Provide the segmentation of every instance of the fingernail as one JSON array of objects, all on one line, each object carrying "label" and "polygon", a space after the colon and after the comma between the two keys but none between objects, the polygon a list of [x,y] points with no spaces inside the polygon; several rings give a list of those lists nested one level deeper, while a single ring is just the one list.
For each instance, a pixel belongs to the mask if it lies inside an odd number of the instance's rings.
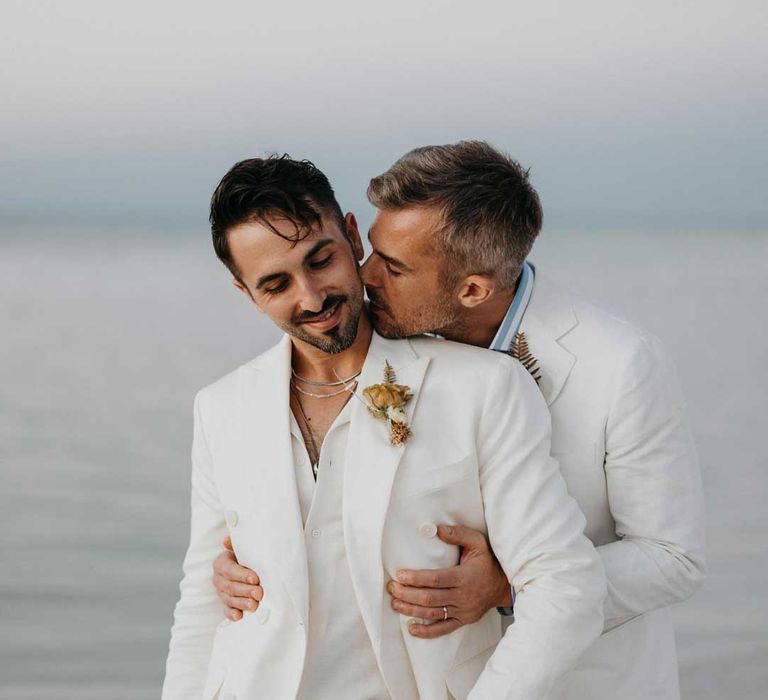
[{"label": "fingernail", "polygon": [[251,576],[250,575],[247,579],[247,583],[252,584],[250,585],[255,585],[255,579]]},{"label": "fingernail", "polygon": [[403,572],[402,570],[397,572],[396,578],[398,582],[402,583],[406,583],[407,579],[407,575],[404,570]]},{"label": "fingernail", "polygon": [[255,608],[255,604],[253,601],[249,601],[248,604],[248,608],[253,611]]},{"label": "fingernail", "polygon": [[452,535],[453,533],[453,528],[450,526],[444,525],[446,526],[441,526],[446,534],[448,535]]},{"label": "fingernail", "polygon": [[258,596],[258,592],[256,591],[252,591],[251,594],[252,597],[257,600],[259,599]]}]

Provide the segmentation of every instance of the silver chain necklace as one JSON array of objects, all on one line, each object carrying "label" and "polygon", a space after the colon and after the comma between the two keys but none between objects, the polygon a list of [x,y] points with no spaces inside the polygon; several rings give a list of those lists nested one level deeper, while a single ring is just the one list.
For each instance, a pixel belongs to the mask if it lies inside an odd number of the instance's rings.
[{"label": "silver chain necklace", "polygon": [[362,368],[357,372],[346,379],[341,379],[337,381],[327,382],[309,380],[298,375],[292,367],[292,376],[297,380],[304,384],[314,386],[331,387],[346,384],[357,378],[362,372]]},{"label": "silver chain necklace", "polygon": [[[294,390],[300,394],[314,398],[324,399],[334,397],[351,390],[348,386],[344,386],[343,388],[327,394],[310,392],[301,388],[293,381],[291,381],[291,385]],[[357,380],[354,380],[351,385],[353,391],[357,384]]]}]

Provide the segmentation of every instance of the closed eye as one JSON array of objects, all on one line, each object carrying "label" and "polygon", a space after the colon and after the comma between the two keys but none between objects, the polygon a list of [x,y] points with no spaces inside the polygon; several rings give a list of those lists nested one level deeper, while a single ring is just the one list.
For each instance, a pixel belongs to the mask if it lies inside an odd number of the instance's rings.
[{"label": "closed eye", "polygon": [[315,269],[320,269],[326,267],[331,261],[333,257],[333,253],[320,260],[314,261],[310,263],[310,268]]},{"label": "closed eye", "polygon": [[279,284],[275,286],[270,288],[266,288],[263,290],[265,294],[271,295],[275,295],[285,291],[288,285],[287,281],[284,281]]}]

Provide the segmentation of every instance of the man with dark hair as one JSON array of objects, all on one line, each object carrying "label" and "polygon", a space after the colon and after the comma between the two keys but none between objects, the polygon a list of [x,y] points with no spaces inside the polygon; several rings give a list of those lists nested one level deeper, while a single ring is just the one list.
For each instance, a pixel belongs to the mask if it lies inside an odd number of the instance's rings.
[{"label": "man with dark hair", "polygon": [[[508,357],[432,338],[391,340],[375,333],[365,312],[358,264],[364,253],[354,216],[342,215],[327,179],[312,164],[283,157],[242,161],[225,174],[212,199],[211,222],[216,252],[233,273],[233,284],[286,334],[278,345],[199,392],[195,399],[191,531],[167,661],[162,700],[387,700],[497,700],[542,700],[602,630],[605,581],[597,553],[582,533],[584,519],[550,455],[550,426],[546,406],[527,371]],[[404,567],[449,567],[460,563],[460,548],[439,538],[437,524],[455,520],[476,528],[489,538],[505,577],[503,587],[517,589],[516,624],[503,635],[497,612],[487,613],[455,635],[425,641],[407,633],[410,618],[389,607],[385,585]],[[259,609],[236,624],[227,619],[209,572],[226,534],[243,564],[257,570],[262,584]]]},{"label": "man with dark hair", "polygon": [[[321,222],[321,211],[335,219],[341,229],[345,229],[345,219],[331,186],[325,175],[308,160],[294,161],[287,155],[266,159],[250,159],[235,164],[213,194],[210,207],[210,221],[213,246],[218,257],[228,268],[236,280],[241,281],[231,253],[227,232],[230,228],[247,220],[263,220],[270,212],[277,211],[283,212],[295,226],[292,236],[299,240]],[[282,235],[278,229],[274,228],[276,235]]]},{"label": "man with dark hair", "polygon": [[[586,533],[603,559],[610,587],[605,607],[605,633],[582,658],[576,669],[565,677],[552,697],[574,700],[678,700],[679,694],[674,636],[668,606],[687,598],[700,586],[704,575],[703,503],[699,471],[674,370],[656,337],[563,291],[526,260],[542,223],[541,205],[521,165],[482,141],[416,148],[397,161],[387,172],[371,180],[367,195],[378,211],[368,236],[374,250],[362,268],[374,327],[387,338],[434,332],[449,339],[514,355],[532,373],[549,407],[553,423],[553,450],[570,490],[587,517]],[[394,610],[434,624],[412,624],[409,633],[425,639],[453,632],[498,605],[508,613],[513,597],[482,534],[455,526],[445,540],[463,547],[462,565],[439,571],[404,571],[389,586]],[[215,581],[233,619],[258,605],[245,578],[253,575],[228,552],[217,558]],[[444,604],[452,612],[446,621],[439,612]]]}]

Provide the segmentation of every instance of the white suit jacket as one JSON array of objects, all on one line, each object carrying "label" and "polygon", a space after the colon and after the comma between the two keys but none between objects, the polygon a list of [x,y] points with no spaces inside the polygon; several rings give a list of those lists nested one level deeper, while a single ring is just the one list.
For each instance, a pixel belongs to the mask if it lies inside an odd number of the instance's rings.
[{"label": "white suit jacket", "polygon": [[623,320],[562,292],[537,269],[533,293],[519,330],[524,331],[532,354],[537,358],[542,377],[540,386],[552,416],[552,449],[571,492],[587,518],[586,533],[601,555],[609,584],[605,610],[606,632],[562,681],[553,697],[571,700],[676,700],[679,696],[674,636],[667,605],[686,599],[700,586],[704,575],[703,501],[699,470],[675,373],[657,339]]},{"label": "white suit jacket", "polygon": [[[411,665],[421,700],[446,700],[449,692],[460,700],[545,699],[556,681],[602,632],[605,581],[598,555],[583,534],[584,520],[550,455],[550,417],[534,381],[517,362],[497,353],[427,338],[392,342],[374,335],[358,386],[382,382],[385,358],[396,370],[399,383],[410,385],[415,395],[406,408],[414,435],[404,447],[391,446],[386,425],[370,416],[361,401],[354,399],[347,449],[342,514],[347,555],[356,598],[380,669],[394,700],[408,697],[397,669]],[[306,654],[308,607],[307,560],[289,436],[290,341],[286,337],[279,345],[200,392],[196,398],[193,452],[191,537],[172,634],[163,693],[164,700],[208,700],[216,695],[239,700],[289,700],[295,698]],[[515,623],[501,640],[500,616],[493,610],[476,623],[436,640],[420,640],[407,633],[407,619],[391,610],[385,585],[399,567],[435,568],[456,564],[460,552],[433,535],[436,523],[460,523],[486,531],[498,558],[518,592]],[[229,532],[239,561],[259,572],[266,595],[258,610],[235,623],[227,621],[211,581],[211,566]]]}]

